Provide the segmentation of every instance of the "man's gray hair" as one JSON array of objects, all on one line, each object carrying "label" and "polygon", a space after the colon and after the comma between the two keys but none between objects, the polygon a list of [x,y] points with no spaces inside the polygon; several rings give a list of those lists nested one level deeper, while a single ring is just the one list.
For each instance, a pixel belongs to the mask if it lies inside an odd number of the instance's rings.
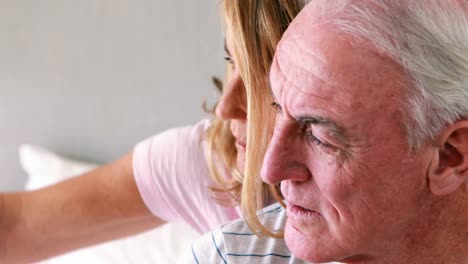
[{"label": "man's gray hair", "polygon": [[378,50],[389,56],[404,68],[410,82],[403,104],[404,125],[407,133],[408,143],[413,150],[428,140],[432,140],[444,127],[461,119],[468,119],[468,0],[327,0],[312,0],[310,4],[315,6],[314,12],[318,14],[339,31],[348,35],[353,38],[373,43]]}]

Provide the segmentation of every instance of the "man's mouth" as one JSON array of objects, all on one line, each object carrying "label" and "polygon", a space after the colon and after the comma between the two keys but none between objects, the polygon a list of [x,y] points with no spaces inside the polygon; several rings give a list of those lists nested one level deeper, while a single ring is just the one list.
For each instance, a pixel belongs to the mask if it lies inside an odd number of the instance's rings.
[{"label": "man's mouth", "polygon": [[297,221],[315,221],[322,218],[322,216],[319,212],[297,205],[290,203],[288,203],[287,210],[287,214],[292,220]]}]

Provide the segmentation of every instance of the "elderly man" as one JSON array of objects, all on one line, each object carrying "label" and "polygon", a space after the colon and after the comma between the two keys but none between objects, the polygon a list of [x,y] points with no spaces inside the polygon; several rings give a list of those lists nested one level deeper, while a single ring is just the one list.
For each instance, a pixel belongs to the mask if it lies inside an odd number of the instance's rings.
[{"label": "elderly man", "polygon": [[272,228],[281,228],[286,214],[285,239],[257,238],[249,232],[244,222],[240,221],[226,225],[195,243],[193,249],[195,262],[207,263],[292,263],[337,261],[347,263],[468,263],[468,2],[464,0],[355,0],[313,0],[299,15],[285,34],[278,48],[271,72],[271,83],[278,115],[273,137],[266,155],[262,171],[262,179],[271,184],[281,184],[281,190],[287,203],[286,213],[280,208],[272,208],[261,217]]}]

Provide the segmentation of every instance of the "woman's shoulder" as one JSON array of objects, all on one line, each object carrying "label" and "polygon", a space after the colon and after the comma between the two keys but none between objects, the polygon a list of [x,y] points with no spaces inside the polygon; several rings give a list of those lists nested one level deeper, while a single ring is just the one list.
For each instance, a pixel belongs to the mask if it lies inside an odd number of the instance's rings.
[{"label": "woman's shoulder", "polygon": [[[193,166],[205,168],[206,166],[206,162],[204,158],[204,148],[203,144],[206,133],[209,128],[211,123],[209,119],[203,119],[192,125],[183,126],[169,129],[163,132],[157,134],[137,144],[134,152],[135,156],[149,161],[155,165],[159,164],[162,168],[167,167],[168,169],[172,168],[176,165],[188,168]],[[203,170],[203,174],[208,171]]]},{"label": "woman's shoulder", "polygon": [[176,142],[185,140],[190,141],[199,142],[203,140],[210,127],[212,123],[210,119],[202,119],[194,124],[183,126],[168,129],[160,133],[153,136],[153,138],[163,138],[167,142],[172,140]]}]

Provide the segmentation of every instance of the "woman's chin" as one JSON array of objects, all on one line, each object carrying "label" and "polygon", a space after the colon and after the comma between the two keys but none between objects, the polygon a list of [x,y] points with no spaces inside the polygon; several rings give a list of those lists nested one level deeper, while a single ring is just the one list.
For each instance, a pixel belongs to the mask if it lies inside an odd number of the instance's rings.
[{"label": "woman's chin", "polygon": [[245,152],[239,151],[237,152],[236,165],[238,170],[243,174],[244,174],[245,168]]},{"label": "woman's chin", "polygon": [[246,151],[244,147],[240,145],[236,142],[236,144],[235,146],[237,151],[236,158],[236,166],[240,173],[244,174],[245,166],[245,161]]}]

